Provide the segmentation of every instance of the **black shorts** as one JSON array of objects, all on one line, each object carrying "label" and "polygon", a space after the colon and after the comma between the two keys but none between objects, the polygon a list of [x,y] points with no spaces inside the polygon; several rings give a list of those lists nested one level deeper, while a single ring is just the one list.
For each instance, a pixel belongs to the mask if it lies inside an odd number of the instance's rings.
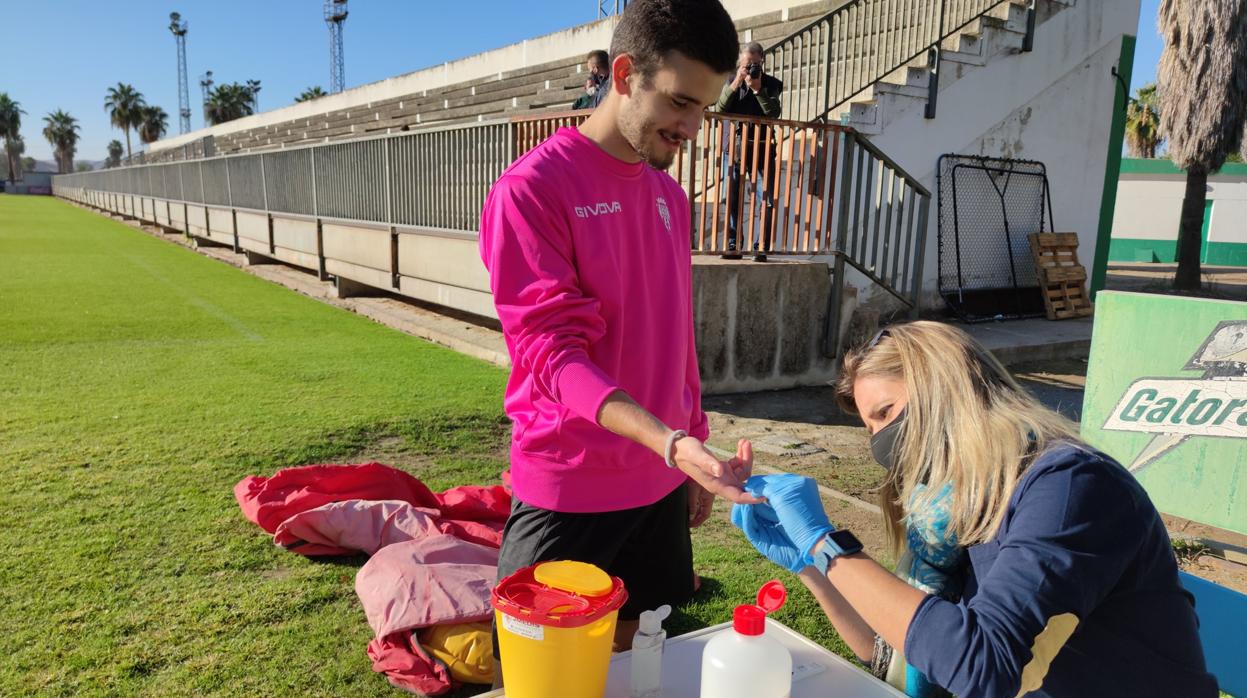
[{"label": "black shorts", "polygon": [[[637,508],[601,513],[563,513],[537,508],[514,499],[511,512],[503,533],[498,570],[499,581],[520,569],[541,562],[559,560],[573,560],[592,564],[623,580],[629,597],[619,613],[620,620],[637,620],[642,612],[667,604],[678,606],[689,600],[693,593],[693,570],[686,487],[681,486],[654,504]],[[499,656],[495,630],[494,655]]]}]

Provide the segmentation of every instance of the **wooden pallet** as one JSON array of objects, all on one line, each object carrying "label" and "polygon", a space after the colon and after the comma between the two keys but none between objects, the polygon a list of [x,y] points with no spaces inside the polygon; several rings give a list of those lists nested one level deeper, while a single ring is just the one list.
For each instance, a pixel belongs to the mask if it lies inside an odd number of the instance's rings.
[{"label": "wooden pallet", "polygon": [[1053,320],[1090,316],[1093,312],[1093,307],[1086,290],[1087,271],[1077,260],[1078,237],[1076,233],[1033,233],[1028,236],[1048,319]]}]

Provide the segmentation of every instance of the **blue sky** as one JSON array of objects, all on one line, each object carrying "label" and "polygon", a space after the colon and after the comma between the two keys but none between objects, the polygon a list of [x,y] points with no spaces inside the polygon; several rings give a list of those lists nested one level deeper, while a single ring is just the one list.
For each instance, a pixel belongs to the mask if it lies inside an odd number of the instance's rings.
[{"label": "blue sky", "polygon": [[1131,86],[1131,95],[1140,85],[1155,81],[1157,68],[1163,48],[1163,44],[1157,29],[1157,19],[1160,0],[1142,0]]},{"label": "blue sky", "polygon": [[[42,136],[43,116],[59,108],[78,118],[82,128],[78,159],[103,160],[108,141],[125,137],[110,126],[102,106],[107,88],[121,81],[134,85],[150,103],[162,106],[170,114],[170,133],[178,132],[175,42],[167,28],[169,12],[178,10],[190,25],[187,48],[193,129],[202,126],[198,77],[210,69],[218,82],[261,80],[260,104],[262,111],[289,104],[298,93],[313,84],[328,88],[328,32],[322,19],[322,0],[207,0],[101,2],[97,0],[5,0],[4,67],[0,87],[25,109],[22,131],[29,156],[51,161],[51,147]],[[347,87],[356,86],[590,21],[596,17],[597,0],[352,0],[344,34]],[[1154,25],[1159,0],[1144,0],[1132,88],[1154,78],[1161,47]]]}]

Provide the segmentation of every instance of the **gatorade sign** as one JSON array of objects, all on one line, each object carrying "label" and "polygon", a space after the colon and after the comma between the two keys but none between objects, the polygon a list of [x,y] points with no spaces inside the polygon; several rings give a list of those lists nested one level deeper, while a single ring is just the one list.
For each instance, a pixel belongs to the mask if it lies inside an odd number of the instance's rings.
[{"label": "gatorade sign", "polygon": [[1113,430],[1247,438],[1247,380],[1231,381],[1200,381],[1153,379],[1142,379],[1133,384],[1104,428]]},{"label": "gatorade sign", "polygon": [[1197,379],[1140,378],[1131,384],[1104,425],[1105,430],[1153,433],[1159,435],[1127,467],[1137,470],[1151,463],[1192,436],[1247,439],[1247,321],[1223,321],[1215,328],[1182,369],[1205,371],[1205,378]]},{"label": "gatorade sign", "polygon": [[1144,294],[1104,292],[1097,297],[1096,317],[1084,399],[1082,435],[1091,444],[1113,456],[1137,477],[1161,511],[1218,527],[1247,533],[1247,303]]}]

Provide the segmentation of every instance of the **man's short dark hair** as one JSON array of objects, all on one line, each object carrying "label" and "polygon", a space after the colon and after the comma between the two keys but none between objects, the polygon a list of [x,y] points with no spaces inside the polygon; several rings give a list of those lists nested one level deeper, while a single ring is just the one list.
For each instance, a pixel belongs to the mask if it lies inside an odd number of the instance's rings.
[{"label": "man's short dark hair", "polygon": [[718,0],[634,0],[627,5],[614,32],[610,54],[616,56],[626,53],[632,56],[634,69],[645,78],[652,76],[668,52],[676,51],[691,59],[704,63],[717,72],[726,73],[735,69],[739,47],[738,35],[731,17]]},{"label": "man's short dark hair", "polygon": [[586,57],[587,61],[607,69],[610,65],[610,60],[607,52],[599,49],[589,52]]}]

